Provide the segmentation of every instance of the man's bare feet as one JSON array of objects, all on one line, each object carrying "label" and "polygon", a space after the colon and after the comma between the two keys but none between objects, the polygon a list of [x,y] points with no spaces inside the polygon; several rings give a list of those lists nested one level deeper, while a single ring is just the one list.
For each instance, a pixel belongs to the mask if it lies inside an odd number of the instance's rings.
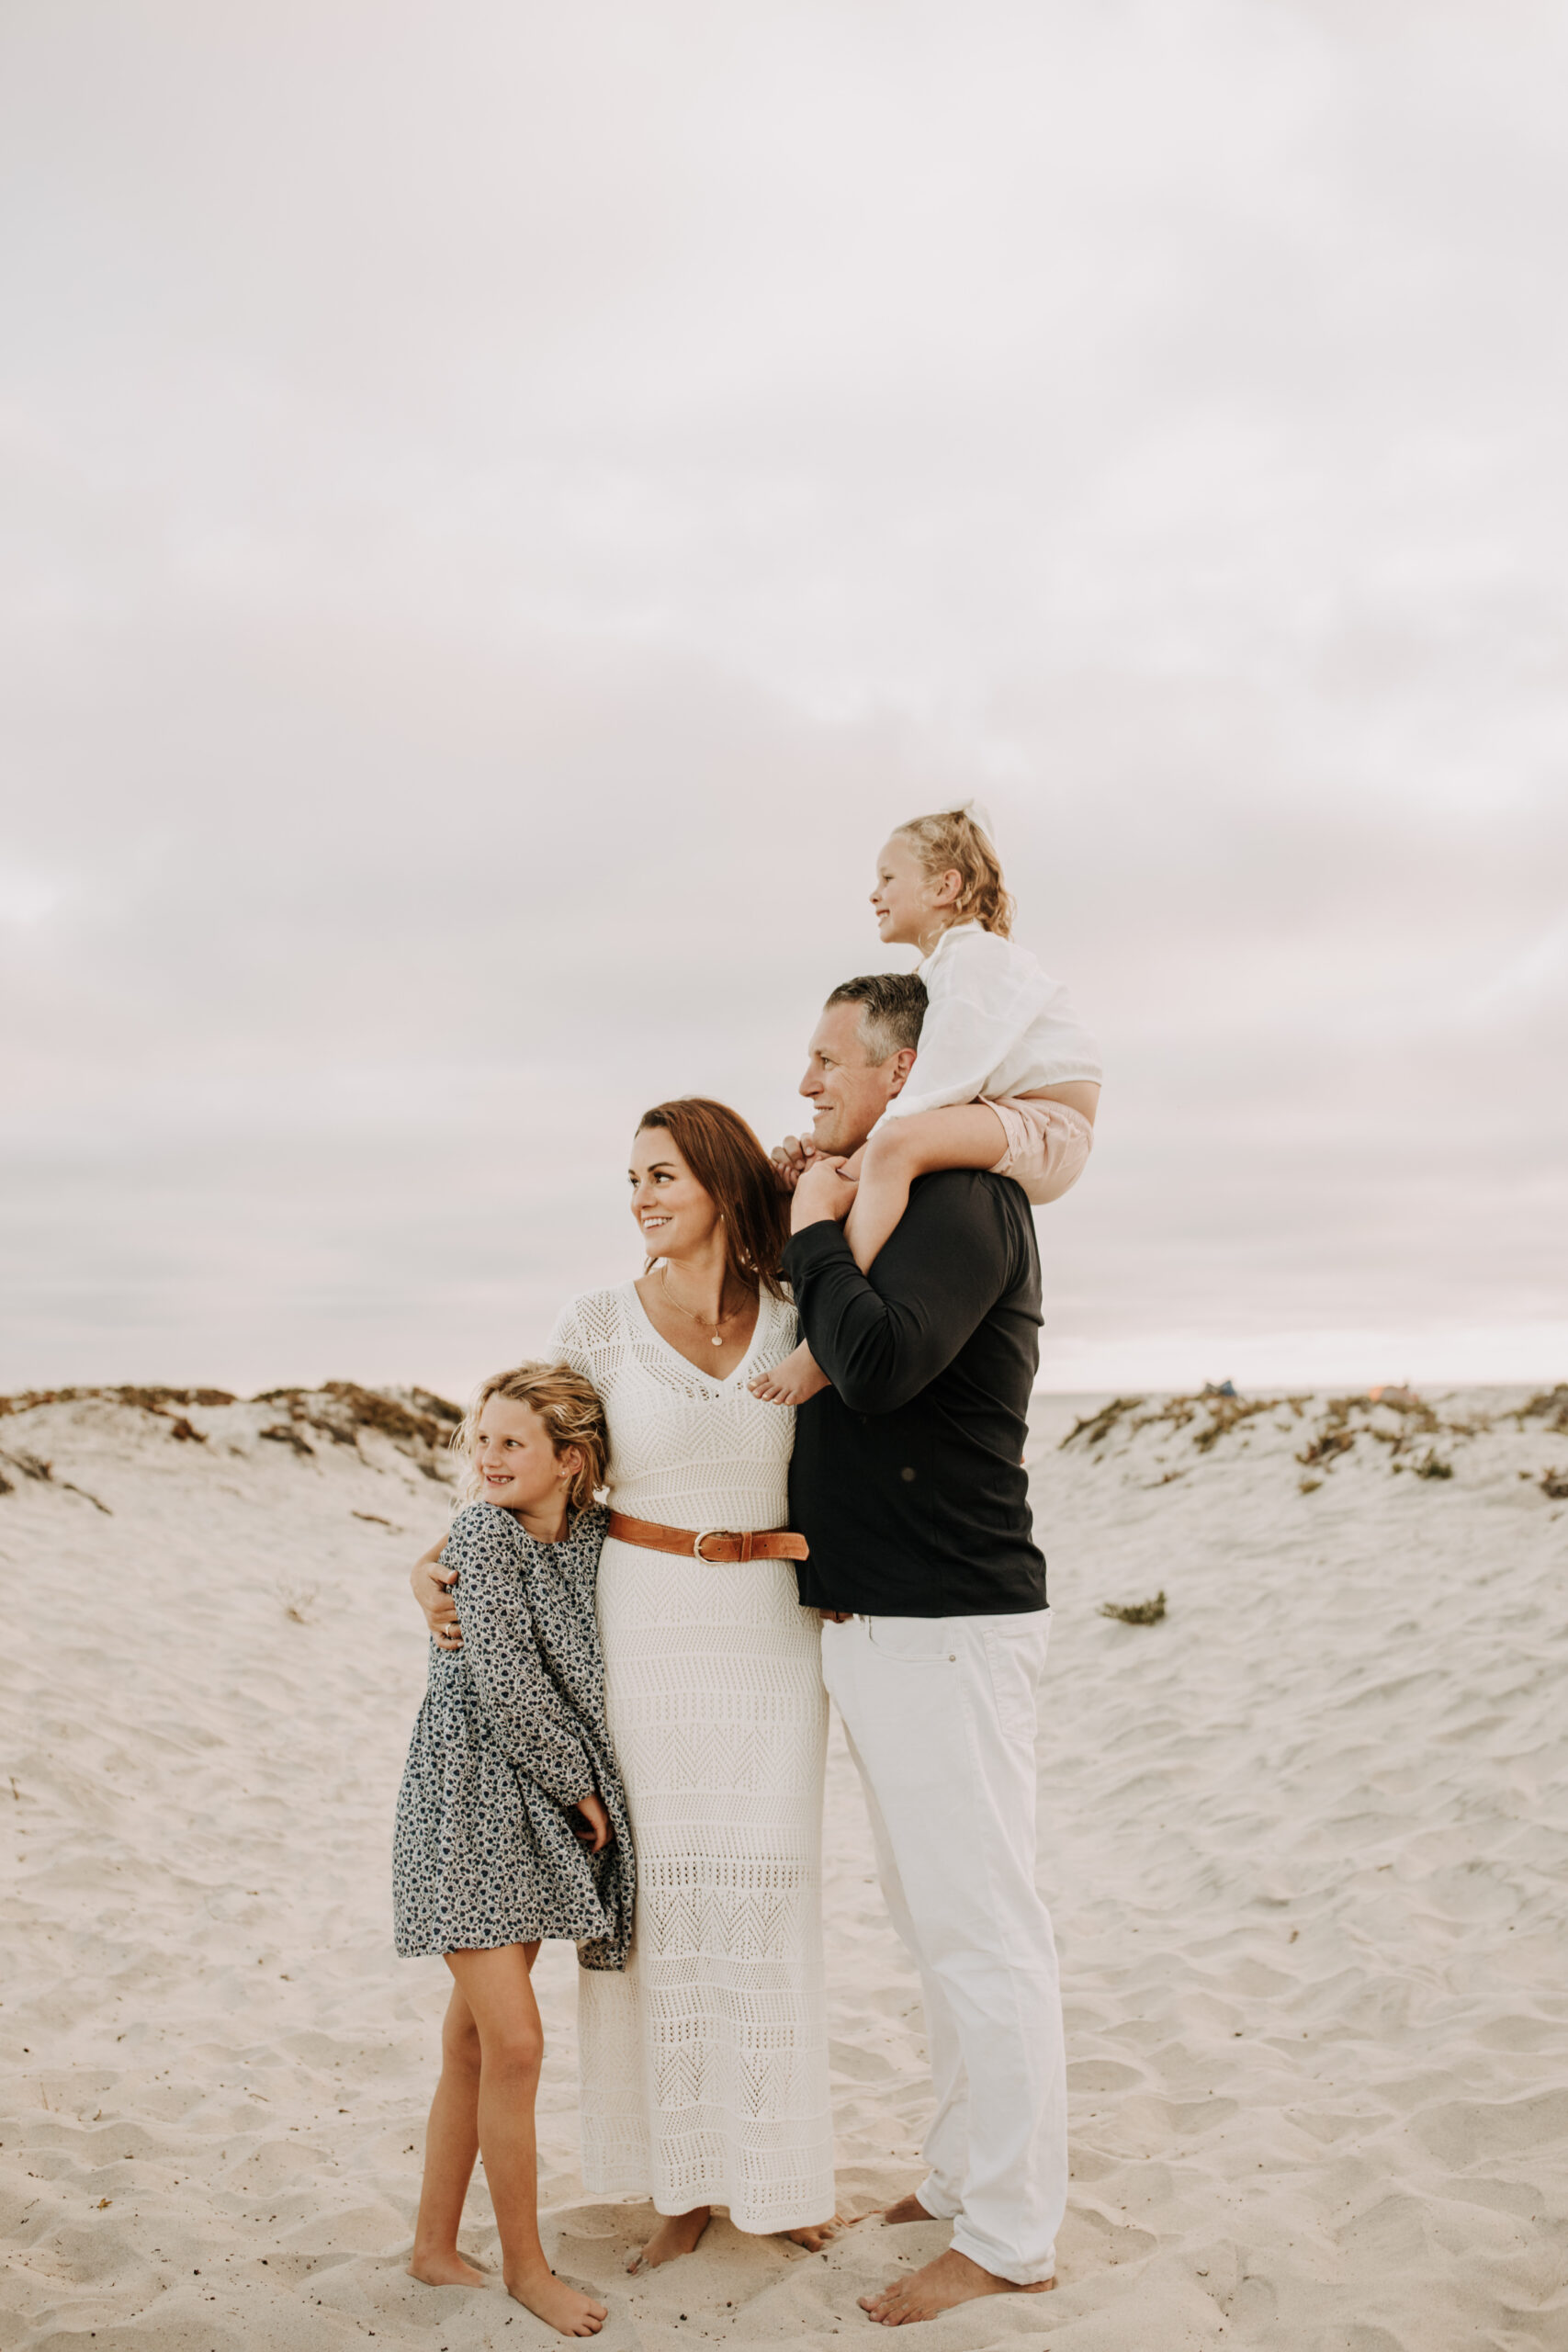
[{"label": "man's bare feet", "polygon": [[861,2306],[875,2323],[890,2326],[929,2320],[966,2301],[993,2294],[1043,2293],[1055,2288],[1055,2278],[1024,2287],[986,2271],[968,2257],[951,2248],[906,2278],[895,2280],[874,2296],[859,2298]]},{"label": "man's bare feet", "polygon": [[653,2268],[694,2250],[711,2217],[711,2207],[701,2206],[683,2215],[661,2218],[660,2226],[645,2245],[627,2257],[626,2267],[630,2271]]},{"label": "man's bare feet", "polygon": [[491,2283],[488,2274],[476,2267],[454,2249],[446,2252],[432,2255],[412,2254],[407,2267],[408,2275],[419,2281],[433,2286],[486,2287]]},{"label": "man's bare feet", "polygon": [[750,1393],[761,1400],[798,1406],[831,1385],[826,1374],[821,1372],[807,1348],[803,1343],[776,1366],[753,1375],[748,1384]]},{"label": "man's bare feet", "polygon": [[558,2279],[547,2267],[520,2269],[505,2275],[505,2283],[510,2295],[560,2334],[580,2338],[599,2333],[607,2315],[607,2306]]},{"label": "man's bare feet", "polygon": [[897,2225],[933,2219],[912,2192],[901,2198],[881,2211],[880,2218],[885,2225]]},{"label": "man's bare feet", "polygon": [[820,2251],[831,2241],[853,2224],[847,2217],[836,2213],[822,2224],[809,2225],[782,2233],[787,2241],[797,2245],[813,2253]]}]

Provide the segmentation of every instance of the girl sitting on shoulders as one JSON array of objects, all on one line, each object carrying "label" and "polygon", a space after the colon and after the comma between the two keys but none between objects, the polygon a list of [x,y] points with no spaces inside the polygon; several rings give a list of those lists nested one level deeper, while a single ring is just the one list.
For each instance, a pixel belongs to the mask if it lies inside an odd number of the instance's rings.
[{"label": "girl sitting on shoulders", "polygon": [[[905,1213],[912,1181],[937,1170],[969,1168],[1011,1177],[1036,1205],[1056,1200],[1076,1182],[1089,1159],[1102,1073],[1098,1045],[1077,1013],[1067,990],[1010,938],[1013,907],[989,833],[972,807],[916,818],[898,827],[879,854],[873,905],[883,944],[918,947],[929,1002],[909,1080],[889,1104],[860,1153],[844,1162],[840,1172],[859,1185],[844,1230],[860,1271],[868,1270]],[[766,1401],[800,1405],[829,1384],[803,1343],[778,1366],[750,1381],[752,1392]]]},{"label": "girl sitting on shoulders", "polygon": [[584,1968],[623,1970],[630,1943],[635,1891],[633,1857],[623,1792],[606,1727],[593,1589],[607,1515],[592,1499],[605,1475],[609,1445],[602,1404],[592,1385],[567,1366],[534,1363],[486,1380],[453,1443],[468,1459],[467,1494],[440,1559],[456,1571],[461,1647],[430,1646],[427,1693],[414,1728],[398,1807],[394,1851],[396,1943],[401,1956],[443,1955],[455,1982],[443,2029],[443,2066],[430,2117],[411,2274],[429,2285],[486,2286],[488,2278],[457,2252],[457,2231],[476,2156],[482,2149],[509,2293],[562,2335],[597,2334],[607,2307],[556,2278],[542,2250],[537,2220],[535,2108],[544,2041],[530,1972],[543,1939],[574,1939]]}]

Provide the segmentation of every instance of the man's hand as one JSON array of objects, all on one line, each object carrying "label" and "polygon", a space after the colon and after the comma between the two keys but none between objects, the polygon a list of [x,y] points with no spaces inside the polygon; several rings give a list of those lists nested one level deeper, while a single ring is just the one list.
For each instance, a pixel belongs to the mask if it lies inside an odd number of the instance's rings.
[{"label": "man's hand", "polygon": [[786,1136],[782,1144],[774,1148],[771,1156],[781,1187],[791,1194],[795,1192],[800,1177],[818,1157],[815,1145],[809,1140]]},{"label": "man's hand", "polygon": [[855,1179],[843,1177],[844,1159],[840,1156],[817,1155],[795,1185],[791,1215],[791,1232],[799,1232],[807,1227],[821,1221],[842,1222],[852,1206],[858,1188]]},{"label": "man's hand", "polygon": [[598,1854],[611,1842],[614,1833],[602,1800],[597,1794],[592,1792],[578,1801],[575,1810],[582,1818],[581,1826],[574,1825],[574,1833],[588,1848],[590,1853]]},{"label": "man's hand", "polygon": [[419,1559],[410,1576],[411,1588],[437,1645],[445,1650],[456,1650],[463,1645],[452,1589],[459,1579],[456,1569],[441,1569],[439,1562],[445,1538]]}]

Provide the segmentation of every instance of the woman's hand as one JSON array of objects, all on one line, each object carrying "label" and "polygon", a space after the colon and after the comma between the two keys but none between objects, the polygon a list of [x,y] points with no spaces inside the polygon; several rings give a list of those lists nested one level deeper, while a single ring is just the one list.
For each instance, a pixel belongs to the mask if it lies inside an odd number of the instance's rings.
[{"label": "woman's hand", "polygon": [[590,1793],[580,1800],[575,1809],[582,1817],[581,1826],[574,1825],[574,1832],[592,1855],[601,1852],[612,1840],[614,1833],[602,1800],[597,1794]]},{"label": "woman's hand", "polygon": [[440,1555],[444,1546],[445,1538],[422,1555],[411,1574],[410,1585],[437,1645],[446,1650],[456,1650],[463,1645],[452,1592],[458,1579],[457,1571],[439,1567]]}]

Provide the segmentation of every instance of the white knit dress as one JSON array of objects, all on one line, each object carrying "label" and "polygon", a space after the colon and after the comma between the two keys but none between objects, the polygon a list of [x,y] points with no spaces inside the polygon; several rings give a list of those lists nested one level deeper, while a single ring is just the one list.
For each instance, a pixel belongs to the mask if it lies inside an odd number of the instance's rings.
[{"label": "white knit dress", "polygon": [[[596,1586],[608,1724],[626,1788],[638,1875],[633,1947],[625,1973],[581,1975],[579,1983],[583,2177],[591,2192],[647,2197],[666,2215],[721,2203],[739,2229],[761,2233],[825,2221],[835,2207],[820,1910],[821,1808],[827,1715],[818,1617],[799,1605],[792,1563],[706,1564],[605,1540]],[[789,1353],[797,1337],[794,1310],[763,1294],[747,1360],[723,1381],[694,1368],[658,1335],[631,1283],[576,1298],[556,1327],[551,1349],[594,1383],[606,1408],[611,1442],[610,1505],[633,1516],[694,1530],[784,1527],[794,1412],[753,1399],[745,1380]]]}]

